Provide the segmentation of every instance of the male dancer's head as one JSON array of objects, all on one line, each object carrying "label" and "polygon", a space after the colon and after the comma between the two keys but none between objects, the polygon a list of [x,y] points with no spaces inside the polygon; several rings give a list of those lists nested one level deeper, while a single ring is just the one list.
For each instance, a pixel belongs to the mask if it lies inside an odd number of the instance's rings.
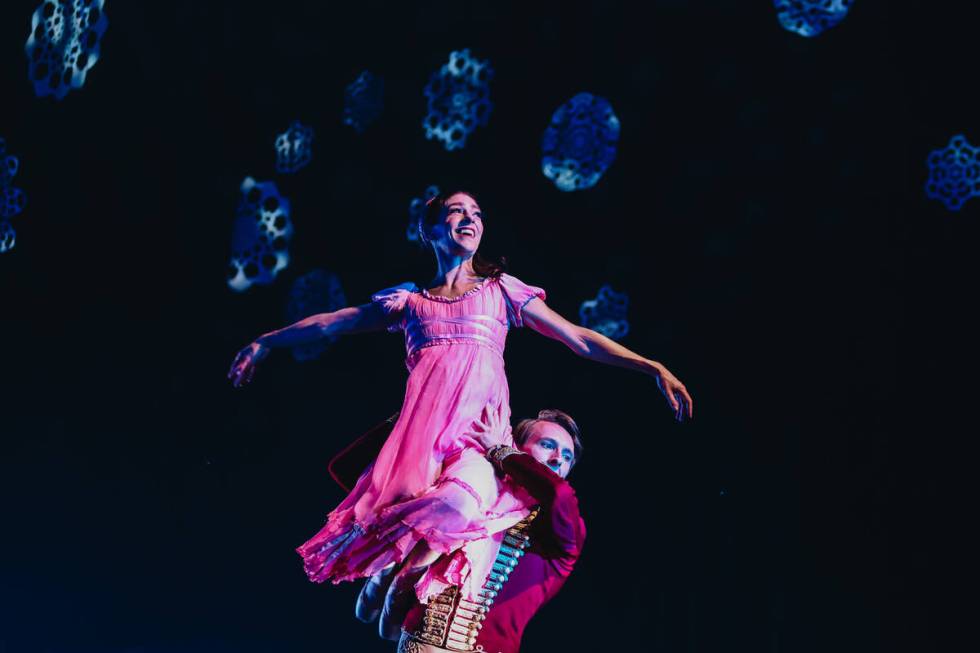
[{"label": "male dancer's head", "polygon": [[547,409],[539,412],[537,417],[521,420],[513,431],[513,436],[516,447],[550,468],[562,478],[566,478],[573,466],[580,460],[583,448],[578,427],[572,417],[562,411],[555,409]]}]

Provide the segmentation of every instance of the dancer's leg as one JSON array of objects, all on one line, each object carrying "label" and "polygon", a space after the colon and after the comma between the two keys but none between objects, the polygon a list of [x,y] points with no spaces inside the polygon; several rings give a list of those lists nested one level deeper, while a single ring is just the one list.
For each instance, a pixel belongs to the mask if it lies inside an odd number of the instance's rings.
[{"label": "dancer's leg", "polygon": [[[464,450],[447,462],[434,490],[426,495],[432,506],[439,506],[437,525],[451,532],[464,532],[475,528],[484,529],[487,508],[497,500],[498,488],[493,467],[480,453],[473,450]],[[440,559],[441,553],[433,548],[424,540],[420,540],[406,557],[400,569],[395,575],[387,592],[379,620],[379,633],[383,638],[395,641],[399,639],[402,622],[417,599],[415,586],[433,563]]]},{"label": "dancer's leg", "polygon": [[398,573],[411,573],[411,571],[421,568],[426,568],[440,557],[440,553],[431,549],[426,542],[423,540],[418,542],[406,558]]}]

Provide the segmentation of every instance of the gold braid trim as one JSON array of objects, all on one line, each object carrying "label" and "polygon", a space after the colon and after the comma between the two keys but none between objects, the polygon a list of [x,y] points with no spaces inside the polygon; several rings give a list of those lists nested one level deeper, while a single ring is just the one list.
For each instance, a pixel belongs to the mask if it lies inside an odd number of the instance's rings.
[{"label": "gold braid trim", "polygon": [[[530,539],[525,532],[539,513],[540,507],[535,507],[528,516],[506,531],[504,540],[483,586],[474,600],[463,599],[458,587],[448,587],[438,595],[430,599],[426,606],[421,629],[412,635],[418,642],[455,651],[465,652],[483,649],[475,644],[484,621],[496,597],[530,544]],[[416,653],[409,648],[404,653]]]},{"label": "gold braid trim", "polygon": [[523,452],[513,447],[506,445],[497,445],[490,448],[487,452],[486,457],[499,470],[501,467],[504,459],[508,456],[516,454],[523,454]]}]

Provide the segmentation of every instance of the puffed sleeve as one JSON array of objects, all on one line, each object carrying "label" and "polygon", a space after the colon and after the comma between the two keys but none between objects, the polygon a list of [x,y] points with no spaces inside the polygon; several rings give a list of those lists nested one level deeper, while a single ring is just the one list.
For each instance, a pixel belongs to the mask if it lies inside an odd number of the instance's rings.
[{"label": "puffed sleeve", "polygon": [[371,297],[372,302],[379,305],[382,309],[387,319],[387,331],[396,332],[404,328],[403,314],[410,294],[417,290],[415,284],[408,282],[376,292]]},{"label": "puffed sleeve", "polygon": [[543,289],[525,284],[517,278],[505,273],[498,277],[506,299],[509,324],[517,328],[523,326],[523,309],[531,300],[538,298],[542,300],[546,300],[546,293]]}]

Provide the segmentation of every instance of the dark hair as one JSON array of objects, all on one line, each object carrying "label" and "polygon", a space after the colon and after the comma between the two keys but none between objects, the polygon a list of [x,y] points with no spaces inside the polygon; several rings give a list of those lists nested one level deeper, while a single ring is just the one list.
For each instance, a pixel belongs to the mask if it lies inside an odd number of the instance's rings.
[{"label": "dark hair", "polygon": [[555,409],[546,409],[539,412],[537,418],[522,419],[513,430],[513,438],[516,444],[523,447],[529,437],[532,426],[541,421],[551,422],[561,427],[568,432],[573,441],[574,451],[573,466],[580,460],[583,450],[579,429],[573,418],[565,412]]},{"label": "dark hair", "polygon": [[[419,219],[418,229],[420,237],[419,242],[425,245],[430,244],[425,235],[429,229],[440,221],[441,213],[445,206],[448,199],[456,194],[464,194],[478,202],[474,194],[465,190],[454,190],[449,192],[441,193],[428,200]],[[503,257],[496,260],[485,258],[478,251],[472,258],[473,270],[478,276],[488,278],[499,277],[506,269],[506,261]]]}]

